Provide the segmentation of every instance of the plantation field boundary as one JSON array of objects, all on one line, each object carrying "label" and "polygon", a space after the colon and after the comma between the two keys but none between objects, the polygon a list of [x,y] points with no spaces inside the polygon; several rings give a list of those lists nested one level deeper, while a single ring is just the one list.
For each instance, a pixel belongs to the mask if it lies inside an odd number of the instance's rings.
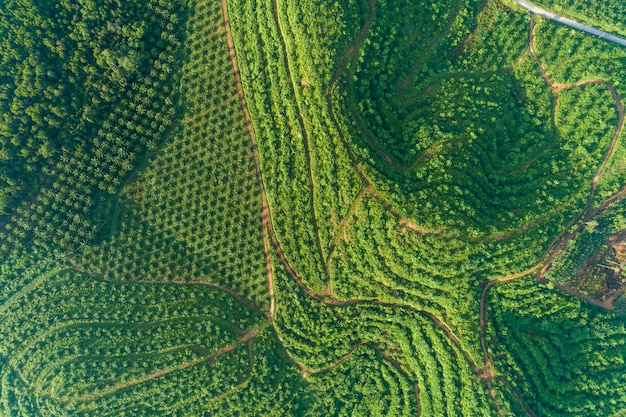
[{"label": "plantation field boundary", "polygon": [[[438,229],[432,229],[418,225],[407,219],[403,219],[395,209],[378,194],[375,188],[360,166],[350,146],[339,129],[339,134],[354,167],[363,180],[367,187],[371,187],[373,196],[379,199],[390,213],[397,217],[400,226],[423,235],[430,234],[441,235],[449,239],[458,239],[470,242],[482,242],[499,241],[520,234],[535,224],[536,220],[532,220],[529,224],[522,225],[517,229],[501,234],[477,237],[458,235]],[[369,12],[366,21],[357,35],[356,39],[352,41],[345,56],[339,60],[339,65],[334,73],[327,91],[327,98],[330,117],[335,125],[338,125],[332,101],[332,92],[341,74],[345,70],[354,54],[366,36],[369,29],[376,16],[376,2],[368,2]],[[571,89],[580,86],[590,84],[602,84],[610,91],[617,103],[620,114],[624,110],[615,90],[609,83],[589,80],[571,85],[564,85],[554,84],[555,92]],[[375,142],[368,139],[369,144],[373,144],[375,149],[389,164],[396,172],[400,169],[386,151]],[[535,155],[530,157],[527,161],[522,162],[520,166],[511,170],[501,169],[500,173],[505,172],[516,174],[529,167],[539,156]],[[407,169],[413,168],[420,163],[419,154]],[[440,77],[448,77],[460,76],[464,73],[461,72],[441,75]],[[615,145],[619,134],[619,130],[613,137],[611,144],[611,150]],[[605,155],[600,171],[609,159],[611,151]],[[519,65],[525,56],[529,53],[527,49],[518,60]],[[496,72],[511,72],[512,69],[507,68]],[[542,150],[553,145],[552,142],[544,146]],[[432,85],[421,93],[427,94]],[[348,76],[348,84],[353,77]],[[556,109],[553,107],[553,116]],[[455,19],[452,18],[448,25]]]},{"label": "plantation field boundary", "polygon": [[[563,84],[553,81],[547,73],[541,63],[535,50],[533,35],[534,20],[531,12],[531,27],[529,35],[529,47],[520,57],[520,62],[528,52],[533,56],[543,78],[552,89],[556,98],[553,110],[553,115],[557,104],[559,92],[591,84],[604,86],[612,95],[618,112],[618,123],[610,142],[609,147],[592,179],[592,192],[582,213],[588,210],[593,202],[601,173],[609,160],[617,143],[624,124],[624,106],[614,86],[609,82],[598,79],[583,80],[569,84]],[[402,218],[393,207],[383,200],[378,194],[374,186],[364,173],[345,138],[341,135],[344,146],[352,161],[354,167],[374,197],[379,198],[389,212],[397,218],[400,226],[424,235],[428,234],[443,235],[447,238],[463,239],[463,236],[456,236],[445,233],[441,230],[433,230],[416,225],[412,221]],[[327,91],[328,106],[330,110],[330,114],[335,124],[338,124],[333,110],[331,93],[341,73],[347,66],[350,59],[365,37],[369,28],[376,16],[376,0],[368,1],[370,9],[367,20],[359,32],[356,39],[351,43],[347,53],[340,61],[339,67],[334,73]],[[501,240],[523,230],[517,230],[504,235],[491,236],[492,240]],[[521,167],[515,169],[509,172],[514,173],[529,166],[536,157],[531,157],[531,159],[523,163]],[[578,219],[574,219],[565,229],[569,229]],[[482,242],[489,241],[488,237],[477,239]],[[474,238],[466,238],[470,241],[478,241]]]}]

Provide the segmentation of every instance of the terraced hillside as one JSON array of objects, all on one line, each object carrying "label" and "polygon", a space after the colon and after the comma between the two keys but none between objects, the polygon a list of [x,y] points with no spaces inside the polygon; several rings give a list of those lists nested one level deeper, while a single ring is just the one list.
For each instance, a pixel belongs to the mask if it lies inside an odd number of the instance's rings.
[{"label": "terraced hillside", "polygon": [[[626,412],[626,274],[624,105],[625,48],[528,13],[511,0],[404,1],[240,0],[167,2],[154,0],[127,3],[109,0],[50,6],[28,1],[0,4],[0,181],[0,416],[373,416],[617,416]],[[578,8],[570,15],[619,34],[613,11],[598,17]],[[563,13],[573,9],[543,1],[542,6]]]}]

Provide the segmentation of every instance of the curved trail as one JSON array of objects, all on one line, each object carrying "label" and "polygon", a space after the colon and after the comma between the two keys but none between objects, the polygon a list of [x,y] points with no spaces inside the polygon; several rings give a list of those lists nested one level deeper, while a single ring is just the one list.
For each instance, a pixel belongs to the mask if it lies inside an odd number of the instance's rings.
[{"label": "curved trail", "polygon": [[302,378],[304,379],[311,375],[319,374],[330,371],[336,368],[344,362],[349,359],[356,349],[361,346],[367,346],[376,352],[408,380],[414,391],[416,400],[417,416],[421,416],[421,403],[419,399],[420,388],[412,379],[409,373],[394,359],[388,355],[374,342],[365,340],[361,340],[353,344],[346,354],[345,354],[337,361],[323,368],[315,370],[307,367],[299,363],[296,359],[292,357],[286,349],[275,327],[273,327],[275,335],[279,343],[282,347],[288,359],[300,368],[302,372]]},{"label": "curved trail", "polygon": [[454,10],[442,30],[436,33],[433,38],[430,39],[416,61],[412,65],[404,80],[397,86],[395,95],[397,98],[401,97],[406,89],[413,79],[417,70],[425,61],[428,55],[439,41],[448,33],[455,22],[459,14],[459,1],[457,0],[455,6]]},{"label": "curved trail", "polygon": [[[333,76],[326,93],[327,105],[332,122],[337,126],[340,139],[355,169],[367,187],[371,189],[372,194],[379,199],[384,206],[398,221],[399,226],[422,234],[431,234],[440,235],[444,233],[440,230],[432,230],[415,225],[411,221],[403,219],[389,204],[379,197],[376,190],[371,182],[364,173],[342,131],[335,114],[333,106],[332,91],[341,73],[347,66],[349,59],[354,52],[356,47],[362,42],[375,16],[375,8],[376,0],[369,1],[370,11],[368,19],[350,48]],[[472,369],[474,373],[486,382],[487,388],[500,415],[502,413],[489,379],[484,377],[485,371],[491,369],[486,366],[482,368],[478,367],[464,348],[446,325],[430,313],[418,310],[411,306],[404,306],[394,305],[395,307],[408,308],[427,315],[448,337],[457,348]],[[281,255],[281,260],[299,286],[304,292],[313,297],[332,305],[344,305],[361,303],[384,304],[376,300],[349,300],[340,302],[336,300],[326,301],[316,297],[322,295],[313,293],[305,286]],[[280,256],[282,252],[274,236],[272,240]],[[416,396],[419,404],[419,390],[416,385]],[[517,399],[519,394],[514,393]],[[526,406],[520,402],[523,408]],[[420,411],[421,406],[418,410],[418,416]]]},{"label": "curved trail", "polygon": [[[619,201],[626,197],[626,184],[620,190],[612,195],[596,208],[588,212],[583,218],[581,224],[565,237],[558,247],[554,250],[546,264],[538,273],[537,280],[541,282],[547,282],[543,275],[552,261],[558,254],[562,250],[566,247],[567,242],[573,238],[584,229],[585,223],[589,221],[597,215],[609,210],[612,203]],[[612,295],[602,301],[581,292],[567,285],[561,284],[553,284],[558,288],[564,292],[575,296],[604,309],[618,313],[615,309],[613,303],[626,289],[626,285],[623,286]]]},{"label": "curved trail", "polygon": [[334,363],[330,365],[323,368],[317,370],[313,370],[306,367],[302,368],[302,377],[305,378],[310,375],[313,375],[330,371],[334,369],[340,365],[348,359],[351,355],[358,347],[370,343],[364,340],[360,340],[362,341],[357,342],[349,349],[347,353]]},{"label": "curved trail", "polygon": [[[342,59],[332,77],[326,92],[330,118],[337,127],[339,126],[332,108],[332,91],[338,80],[340,75],[347,67],[354,54],[361,46],[370,28],[376,17],[376,3],[380,0],[367,0],[369,10],[367,19],[354,40],[351,42],[347,52]],[[401,168],[386,150],[381,147],[377,140],[371,138],[368,130],[363,125],[362,121],[357,117],[360,128],[364,135],[364,139],[379,153],[391,168],[398,172]],[[370,181],[366,178],[354,157],[340,129],[338,131],[342,141],[356,170],[366,183],[371,186]],[[352,90],[352,81],[349,77],[348,82],[350,86],[348,90]],[[355,105],[350,99],[350,106],[352,109]],[[352,113],[357,114],[353,108]]]},{"label": "curved trail", "polygon": [[[328,269],[332,254],[332,249],[326,257],[327,286],[326,292],[320,293],[309,290],[286,259],[279,242],[273,230],[258,157],[256,141],[250,117],[246,106],[227,14],[227,0],[221,0],[229,51],[239,98],[246,122],[246,126],[251,139],[253,155],[262,204],[262,233],[266,263],[270,304],[267,320],[257,327],[245,333],[234,343],[195,360],[157,371],[135,380],[113,386],[101,393],[107,395],[167,374],[177,370],[184,369],[229,353],[242,344],[248,344],[252,356],[251,344],[260,332],[272,325],[276,309],[274,294],[274,283],[272,266],[270,258],[270,240],[281,262],[291,277],[306,294],[326,304],[337,306],[360,304],[380,305],[412,310],[427,317],[444,332],[475,373],[485,380],[499,413],[502,414],[490,383],[494,378],[503,382],[511,391],[527,415],[534,416],[514,387],[504,378],[493,373],[492,364],[488,354],[485,338],[485,301],[488,290],[497,283],[515,280],[534,273],[542,267],[540,273],[544,272],[558,252],[569,239],[565,232],[580,219],[595,215],[614,201],[626,196],[626,187],[610,197],[598,209],[590,211],[600,177],[613,151],[624,124],[624,107],[614,87],[603,80],[586,80],[566,85],[553,82],[542,67],[534,50],[531,25],[531,52],[535,58],[545,79],[556,92],[590,84],[604,85],[611,93],[616,101],[619,115],[619,123],[608,150],[592,179],[591,196],[583,209],[555,239],[546,252],[548,258],[529,269],[520,273],[499,278],[489,282],[483,289],[480,302],[480,317],[481,339],[485,363],[484,367],[479,368],[447,325],[430,312],[407,305],[388,303],[377,300],[356,299],[341,301],[335,299],[332,294]],[[302,371],[303,377],[333,370],[349,359],[359,346],[367,346],[375,351],[411,382],[417,402],[417,416],[421,413],[418,385],[412,381],[410,374],[393,358],[383,351],[374,341],[359,340],[339,360],[321,369],[313,370],[305,367],[288,356]],[[224,291],[241,303],[257,311],[261,310],[230,289],[217,284],[201,281],[154,281],[140,280],[126,282],[159,285],[205,285]],[[356,169],[367,184],[353,202],[333,242],[333,248],[362,196],[368,193],[377,194],[348,149]],[[443,233],[422,228],[398,217],[400,226],[424,234]],[[329,92],[355,50],[355,46],[351,46],[332,79]],[[369,18],[353,44],[358,44],[364,37],[372,22]],[[278,8],[273,0],[275,18],[279,33]],[[373,20],[376,0],[372,0],[370,15]],[[309,146],[307,142],[306,147],[310,166]],[[619,294],[611,298],[610,306]],[[72,265],[75,270],[88,274],[76,267]],[[524,0],[514,0],[521,5]],[[113,280],[104,280],[108,282],[122,282]],[[298,112],[303,129],[304,124]],[[313,182],[312,173],[308,171]]]},{"label": "curved trail", "polygon": [[[500,414],[502,413],[492,388],[491,381],[495,379],[502,381],[511,391],[524,411],[529,416],[534,416],[517,391],[507,380],[494,374],[485,339],[485,301],[488,290],[497,283],[511,281],[534,273],[543,265],[543,261],[531,268],[518,274],[499,278],[488,283],[483,290],[481,297],[480,312],[481,343],[485,361],[484,367],[479,368],[448,327],[431,313],[417,309],[413,306],[381,302],[375,299],[371,300],[355,299],[340,301],[332,297],[329,284],[325,292],[319,293],[309,289],[288,262],[272,227],[271,215],[264,190],[254,133],[251,121],[247,111],[228,23],[226,0],[221,0],[222,4],[230,52],[238,91],[248,130],[251,138],[255,165],[263,207],[263,238],[268,267],[268,280],[270,288],[271,307],[269,317],[273,318],[275,310],[273,291],[273,277],[269,255],[269,241],[273,246],[281,263],[300,289],[309,296],[328,305],[343,306],[359,304],[382,305],[405,309],[410,309],[428,317],[446,334],[475,373],[484,380]],[[552,82],[540,65],[545,80],[554,88],[556,92],[586,84],[602,84],[611,92],[616,101],[620,118],[620,122],[609,149],[592,180],[592,193],[585,207],[552,242],[546,253],[551,256],[568,229],[588,211],[591,206],[600,176],[612,152],[622,127],[624,118],[624,109],[614,88],[608,83],[598,80],[590,80],[570,85],[563,85]],[[370,13],[366,22],[349,48],[334,75],[326,93],[331,120],[338,125],[333,109],[331,93],[341,73],[345,68],[358,45],[364,38],[375,15],[375,0],[370,3]],[[372,342],[362,340],[355,343],[344,356],[331,365],[319,370],[312,370],[300,364],[285,350],[287,357],[303,370],[303,377],[313,374],[331,370],[343,363],[360,345],[366,345],[377,351],[383,358],[388,361],[410,380],[410,374],[399,364],[386,354]],[[372,190],[372,194],[377,195],[371,183],[362,170],[340,129],[339,134],[354,167],[364,182],[365,187]],[[285,43],[280,26],[277,3],[273,0],[273,11],[283,48]],[[401,226],[415,230],[412,223],[398,219]],[[421,409],[419,399],[419,387],[414,384],[419,415]],[[534,49],[531,30],[531,52],[538,62]],[[279,343],[284,346],[278,334],[274,328]],[[423,233],[434,233],[431,231],[418,229]],[[307,155],[309,151],[308,142],[306,144]]]},{"label": "curved trail", "polygon": [[[485,333],[486,323],[485,315],[486,297],[490,288],[499,283],[507,282],[519,279],[538,272],[537,280],[542,281],[542,276],[549,267],[555,257],[577,233],[581,229],[580,225],[575,231],[567,234],[568,230],[581,219],[588,220],[600,212],[607,209],[611,203],[626,196],[626,186],[603,202],[598,208],[591,210],[601,175],[614,150],[624,124],[625,113],[623,104],[616,90],[610,83],[598,79],[584,80],[569,84],[563,84],[553,81],[541,63],[535,49],[533,33],[534,27],[534,16],[531,15],[529,34],[529,49],[545,82],[552,88],[557,99],[560,91],[571,89],[585,85],[594,84],[602,85],[609,90],[615,101],[619,116],[618,123],[608,149],[603,159],[591,180],[591,193],[584,207],[565,227],[552,241],[537,264],[522,272],[498,278],[487,283],[482,292],[480,302],[479,320],[481,345],[485,363],[485,367],[491,368],[489,380],[493,378],[493,364],[489,356]],[[605,304],[565,286],[554,285],[563,291],[599,306],[606,308]],[[522,398],[516,391],[512,390],[521,407],[528,416],[535,416],[525,403]],[[512,388],[511,384],[502,377],[497,375],[497,378]],[[521,0],[515,0],[519,5]],[[612,300],[609,306],[612,307]]]},{"label": "curved trail", "polygon": [[[271,317],[247,332],[233,330],[241,336],[238,340],[211,353],[204,347],[195,343],[175,347],[167,351],[172,352],[187,350],[192,350],[200,353],[200,357],[190,361],[164,368],[128,381],[110,386],[95,393],[86,394],[76,398],[63,400],[57,398],[58,401],[67,402],[82,402],[94,400],[166,375],[179,370],[186,369],[207,362],[211,366],[215,359],[223,355],[231,352],[244,343],[248,344],[249,349],[251,353],[251,343],[260,333],[273,323]],[[255,306],[228,288],[213,283],[201,281],[190,282],[170,281],[149,281],[145,280],[131,281],[123,281],[107,279],[101,276],[88,272],[76,265],[70,258],[65,258],[71,267],[65,269],[71,269],[99,281],[111,283],[126,284],[174,285],[179,286],[207,286],[218,289],[227,293],[241,303],[254,310],[263,313],[259,307]],[[14,368],[25,385],[32,386],[18,371]],[[60,268],[54,272],[59,272],[64,269]],[[251,361],[253,355],[250,353]],[[7,363],[12,366],[11,361]]]},{"label": "curved trail", "polygon": [[[377,306],[384,306],[413,311],[428,318],[441,330],[442,330],[468,364],[475,374],[485,381],[489,392],[500,414],[502,414],[491,385],[490,378],[485,377],[486,372],[491,368],[487,367],[478,367],[467,351],[463,347],[459,340],[452,332],[449,327],[432,313],[422,310],[410,305],[381,301],[377,299],[360,299],[338,300],[331,296],[325,293],[318,293],[309,289],[291,266],[285,257],[279,242],[270,228],[270,236],[276,252],[281,262],[291,277],[301,290],[311,297],[325,304],[332,306],[366,305]],[[407,371],[405,370],[394,360],[395,367],[404,374],[408,375]],[[304,371],[307,369],[288,355],[288,357]],[[388,357],[384,352],[379,351],[384,358]],[[415,384],[417,394],[420,391]],[[279,337],[280,344],[283,344]],[[368,345],[373,342],[367,342]],[[417,398],[418,403],[419,405],[419,398]]]}]

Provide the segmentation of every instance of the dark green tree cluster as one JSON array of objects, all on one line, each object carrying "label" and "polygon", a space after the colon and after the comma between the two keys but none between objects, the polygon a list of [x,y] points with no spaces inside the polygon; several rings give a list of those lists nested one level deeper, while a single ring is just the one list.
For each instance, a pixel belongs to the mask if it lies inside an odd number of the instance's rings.
[{"label": "dark green tree cluster", "polygon": [[104,2],[86,1],[79,3],[63,1],[52,4],[32,1],[6,1],[0,7],[0,142],[0,212],[5,219],[8,212],[24,199],[34,197],[44,184],[50,185],[53,176],[50,172],[64,155],[87,151],[91,147],[104,119],[127,96],[131,86],[147,76],[151,66],[164,51],[167,39],[159,40],[160,34],[158,30],[164,16],[146,2],[124,3],[114,0]]},{"label": "dark green tree cluster", "polygon": [[587,306],[580,301],[538,285],[528,280],[497,286],[489,302],[489,343],[496,370],[510,376],[513,385],[519,389],[531,410],[537,415],[566,416],[576,415],[587,416],[610,416],[623,411],[626,386],[624,370],[626,335],[623,319]]}]

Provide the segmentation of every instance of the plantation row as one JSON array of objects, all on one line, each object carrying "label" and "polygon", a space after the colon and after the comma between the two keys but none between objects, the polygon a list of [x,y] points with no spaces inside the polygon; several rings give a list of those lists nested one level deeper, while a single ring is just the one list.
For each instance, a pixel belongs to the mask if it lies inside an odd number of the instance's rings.
[{"label": "plantation row", "polygon": [[542,288],[527,280],[496,286],[490,300],[488,338],[495,369],[509,376],[512,382],[521,392],[529,407],[537,415],[565,416],[574,415],[610,416],[623,411],[626,386],[623,369],[626,352],[624,348],[626,331],[622,319],[586,306],[579,301],[560,294],[556,291]]},{"label": "plantation row", "polygon": [[[503,276],[533,266],[549,242],[583,206],[589,194],[589,182],[605,152],[616,125],[615,103],[609,92],[599,85],[562,92],[558,103],[553,102],[552,93],[530,57],[518,61],[527,44],[528,19],[490,2],[478,20],[486,23],[452,60],[427,76],[430,81],[421,81],[402,95],[408,109],[428,108],[428,114],[408,113],[416,119],[434,120],[439,130],[422,131],[429,143],[424,157],[399,180],[388,180],[366,165],[362,166],[374,187],[356,205],[355,211],[335,231],[328,271],[334,296],[340,299],[368,298],[404,303],[431,311],[445,311],[444,318],[454,321],[470,353],[479,345],[475,328],[479,291],[474,286],[488,277]],[[243,73],[244,86],[256,104],[265,97],[273,97],[264,109],[250,110],[261,134],[260,155],[278,241],[292,267],[311,290],[322,291],[323,275],[309,264],[327,247],[321,215],[334,205],[319,191],[328,181],[318,181],[317,170],[324,166],[314,158],[319,147],[318,136],[300,134],[312,114],[325,114],[349,143],[352,129],[361,128],[346,117],[350,105],[341,91],[333,89],[331,109],[320,106],[320,100],[297,101],[316,87],[299,79],[302,74],[310,76],[302,46],[306,39],[297,35],[315,18],[277,1],[278,29],[261,44],[270,44],[269,57],[282,49],[281,35],[286,49],[288,70],[281,68],[283,61],[268,58],[276,70],[258,62],[251,47],[255,39],[247,33],[238,57],[248,66]],[[292,120],[296,135],[287,129],[281,144],[272,141],[270,114],[280,114],[276,101],[285,99],[285,93],[272,90],[290,84],[302,119]],[[331,326],[306,345],[312,326],[298,332],[298,339],[283,334],[289,353],[304,360],[319,350],[319,340],[331,339]],[[313,218],[306,223],[306,238],[281,230],[294,219],[282,218],[287,206],[292,217],[320,204],[328,209],[313,211]],[[399,207],[399,211],[426,224],[426,236],[398,226],[399,219],[387,212],[380,197]],[[237,9],[246,23],[261,19],[273,23],[270,11],[246,14],[243,4]],[[475,240],[470,243],[445,239],[450,230],[462,230]],[[358,337],[337,335],[345,354]],[[311,41],[311,48],[334,41],[332,33]],[[359,146],[349,145],[348,150],[359,158],[372,161]],[[346,70],[348,81],[364,75],[350,66]],[[296,197],[280,184],[299,184]],[[263,81],[279,74],[284,83]],[[306,183],[314,196],[303,200]],[[354,198],[344,200],[344,210],[351,208]],[[313,368],[327,367],[332,360],[316,363]],[[498,236],[497,241],[482,240],[481,235]],[[277,174],[282,163],[291,175]],[[310,256],[304,260],[299,255],[305,247]],[[290,45],[290,39],[299,38],[298,48]],[[315,247],[316,225],[321,249]],[[380,2],[375,5],[377,14],[386,3]],[[430,62],[422,64],[428,69],[440,64]],[[310,151],[301,141],[306,135]],[[363,58],[363,66],[374,61]],[[300,239],[295,249],[293,237]],[[245,78],[247,73],[262,75]],[[509,392],[503,397],[514,400]]]},{"label": "plantation row", "polygon": [[[6,335],[0,346],[0,355],[3,359],[2,407],[4,413],[22,415],[56,415],[60,413],[75,415],[90,415],[110,412],[131,405],[138,399],[145,401],[153,394],[160,395],[161,401],[149,401],[162,408],[168,404],[167,394],[176,392],[175,398],[186,397],[195,386],[205,386],[205,396],[212,390],[223,393],[251,366],[245,345],[224,354],[230,356],[229,360],[220,359],[220,366],[206,366],[223,346],[237,345],[242,334],[259,326],[262,315],[239,304],[229,295],[211,288],[134,284],[122,286],[103,282],[66,270],[60,270],[50,279],[42,281],[3,304],[2,334]],[[157,384],[145,383],[158,374],[164,374]],[[188,366],[192,366],[192,372],[180,372]],[[15,410],[20,403],[24,409]]]},{"label": "plantation row", "polygon": [[[465,348],[479,357],[478,350],[479,342],[477,333],[478,309],[481,287],[485,279],[501,276],[530,267],[542,253],[544,236],[537,233],[513,236],[506,241],[488,243],[474,242],[470,244],[464,241],[430,234],[425,235],[398,225],[397,219],[391,216],[379,202],[364,197],[359,205],[333,255],[330,267],[333,295],[339,299],[375,299],[398,304],[409,305],[436,315],[447,322],[454,323],[454,329],[463,340]],[[544,222],[537,228],[548,227]]]},{"label": "plantation row", "polygon": [[[19,415],[194,415],[227,414],[258,415],[259,410],[315,416],[325,407],[359,413],[382,412],[386,415],[411,415],[416,406],[415,393],[410,381],[374,348],[363,346],[337,368],[308,376],[304,382],[291,366],[286,366],[280,349],[268,330],[262,330],[249,344],[239,342],[243,333],[255,328],[264,329],[261,314],[238,303],[230,296],[211,288],[192,286],[105,283],[69,270],[58,270],[52,279],[38,281],[31,289],[3,304],[4,311],[11,319],[3,324],[2,333],[12,336],[0,344],[0,357],[3,363],[0,410]],[[375,323],[394,311],[387,309],[370,316],[365,312],[363,319]],[[424,408],[444,406],[425,393],[420,399]],[[392,353],[398,350],[392,340],[380,340],[380,348]],[[376,334],[387,328],[383,319],[368,333]],[[449,398],[448,414],[455,415],[454,408],[458,399]],[[431,379],[438,384],[437,366],[433,364]],[[423,349],[429,349],[420,336],[412,335]],[[221,353],[224,347],[237,345],[234,349]],[[283,302],[287,314],[293,306]],[[317,308],[307,305],[307,310],[315,313]],[[340,384],[329,396],[328,389]],[[407,324],[400,328],[406,331],[413,325]]]},{"label": "plantation row", "polygon": [[193,51],[183,65],[181,87],[182,126],[163,145],[133,182],[121,191],[119,222],[111,238],[83,256],[78,262],[88,270],[111,280],[172,281],[182,282],[205,281],[224,285],[260,307],[267,304],[267,282],[261,232],[261,206],[249,138],[234,82],[232,63],[229,58],[220,5],[201,2],[189,17],[186,44]]},{"label": "plantation row", "polygon": [[[2,415],[177,415],[228,414],[242,407],[227,396],[244,387],[252,397],[267,395],[275,369],[286,369],[270,333],[259,325],[260,312],[245,305],[264,307],[267,302],[267,282],[261,236],[261,209],[248,135],[237,96],[219,4],[197,5],[186,21],[185,42],[175,46],[184,58],[181,70],[169,54],[154,62],[154,73],[132,86],[132,98],[105,120],[91,150],[62,157],[51,191],[44,191],[37,204],[20,211],[5,247],[14,254],[2,267],[2,315],[10,316],[0,333],[8,336],[0,354]],[[28,245],[31,221],[42,227],[49,236],[34,228],[35,243],[51,249],[20,257],[14,243]],[[181,281],[207,281],[224,285],[244,296],[235,298],[207,285],[181,285]],[[173,74],[180,74],[180,92],[167,85]],[[138,165],[146,165],[125,185],[125,176]],[[263,336],[258,349],[262,358],[256,358],[255,327]],[[284,399],[276,404],[269,398],[265,407],[286,406]],[[60,259],[46,270],[44,258]],[[79,275],[68,270],[69,265],[88,274]],[[165,40],[170,38],[166,31],[158,34]],[[51,248],[61,248],[67,257]],[[146,148],[153,152],[144,159]]]}]

